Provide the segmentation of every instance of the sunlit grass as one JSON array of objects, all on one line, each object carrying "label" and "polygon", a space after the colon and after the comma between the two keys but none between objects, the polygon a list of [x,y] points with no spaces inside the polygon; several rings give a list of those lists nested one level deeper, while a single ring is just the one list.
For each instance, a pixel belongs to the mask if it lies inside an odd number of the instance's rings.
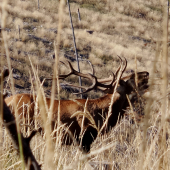
[{"label": "sunlit grass", "polygon": [[[169,95],[169,86],[166,91],[161,91],[163,88],[162,84],[169,79],[169,68],[168,71],[168,77],[163,77],[162,74],[163,63],[165,55],[164,51],[167,44],[162,43],[163,32],[166,28],[162,25],[163,11],[159,1],[152,0],[150,1],[137,0],[132,2],[131,0],[125,1],[124,0],[111,2],[111,0],[92,1],[88,0],[83,1],[77,0],[71,3],[71,8],[78,52],[82,57],[90,60],[94,66],[97,77],[104,78],[117,68],[118,62],[115,55],[125,56],[128,62],[127,70],[135,70],[136,65],[135,60],[135,56],[137,59],[137,71],[148,71],[150,74],[150,82],[152,85],[149,90],[144,96],[142,103],[137,103],[134,110],[128,110],[123,120],[108,134],[104,136],[99,136],[92,145],[91,152],[92,155],[86,155],[87,157],[75,146],[62,146],[60,142],[53,143],[54,155],[45,151],[47,146],[47,139],[38,134],[31,140],[31,146],[37,160],[42,166],[43,170],[46,166],[46,162],[44,159],[51,155],[54,165],[53,169],[102,169],[106,168],[111,169],[143,169],[160,169],[158,168],[169,169],[170,165],[168,161],[170,156],[169,135],[169,106],[163,99]],[[59,2],[54,0],[49,1],[43,0],[40,1],[40,9],[38,9],[37,1],[24,1],[14,0],[9,2],[6,8],[8,15],[6,22],[6,37],[12,69],[18,74],[22,73],[21,79],[14,79],[14,83],[23,87],[28,83],[32,84],[28,89],[20,90],[15,88],[16,92],[38,92],[35,87],[35,77],[30,77],[30,72],[33,76],[33,66],[35,75],[41,78],[47,77],[52,77],[53,72],[54,60],[52,56],[54,53],[54,40],[56,40],[58,29],[59,16],[58,12]],[[1,128],[0,133],[0,169],[21,169],[21,162],[15,150],[11,145],[11,140],[5,130]],[[66,60],[65,56],[75,58],[67,5],[65,5],[63,10],[62,21],[61,40],[58,53],[59,55],[59,60]],[[7,59],[2,37],[1,35],[0,62],[5,64],[0,66],[2,71],[3,65],[7,66]],[[60,93],[61,99],[73,99],[78,97],[63,90]],[[80,62],[80,68],[83,73],[92,72],[87,62]],[[162,134],[162,128],[165,135],[166,133],[166,147],[161,146]],[[88,98],[95,98],[101,96],[101,93],[91,92]],[[49,86],[43,89],[46,95],[50,96],[47,90],[51,90],[52,82],[48,82]],[[68,70],[64,66],[60,65],[60,71],[65,74]],[[81,21],[79,22],[77,16],[77,9],[79,8],[81,16]],[[167,113],[163,120],[165,120],[165,127],[162,121],[162,114],[166,110]],[[11,86],[9,83],[6,88],[11,92]],[[76,80],[72,77],[67,80],[73,82]],[[77,69],[76,61],[71,64]],[[95,31],[90,35],[87,30]],[[29,58],[30,57],[33,64],[32,68]],[[20,36],[18,29],[20,26]],[[56,137],[60,139],[61,135]],[[2,2],[0,6],[2,10]],[[162,109],[163,106],[167,109]]]}]

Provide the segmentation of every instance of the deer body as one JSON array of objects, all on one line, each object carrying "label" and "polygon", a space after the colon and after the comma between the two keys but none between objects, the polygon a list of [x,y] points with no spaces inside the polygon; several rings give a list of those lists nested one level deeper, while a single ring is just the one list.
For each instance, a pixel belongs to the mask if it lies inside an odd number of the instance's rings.
[{"label": "deer body", "polygon": [[[85,109],[74,101],[70,100],[61,100],[60,103],[60,121],[68,126],[70,131],[75,138],[76,138],[77,142],[80,143],[80,138],[79,140],[81,130],[82,118],[82,116],[78,116],[72,117],[73,114],[78,111],[82,111]],[[87,105],[87,109],[90,114],[93,118],[97,127],[100,129],[102,126],[106,118],[108,113],[108,109],[110,105],[112,94],[108,94],[98,99],[89,99]],[[128,104],[126,97],[127,92],[125,87],[119,86],[114,96],[114,99],[112,107],[112,113],[108,120],[108,122],[107,126],[103,129],[102,133],[107,132],[113,127],[115,126],[117,122],[123,115]],[[35,104],[34,100],[33,95],[27,94],[16,94],[16,95],[6,98],[5,101],[6,103],[10,108],[14,106],[14,102],[17,103],[18,114],[19,114],[21,119],[23,116],[23,109],[26,114],[29,111],[30,122],[34,121],[34,110]],[[82,146],[86,151],[90,151],[90,146],[91,144],[97,136],[98,132],[95,128],[91,126],[89,121],[86,117],[84,123],[83,127],[84,135],[82,141]],[[53,114],[52,117],[53,123],[52,121],[53,129],[58,117],[58,100],[54,100]],[[72,141],[68,136],[63,139],[65,141],[62,143],[70,144],[73,142]],[[76,99],[76,101],[80,103],[84,106],[85,106],[86,100],[87,99]],[[51,100],[50,98],[46,98],[46,102],[49,110],[50,107]],[[14,114],[14,110],[12,113]]]},{"label": "deer body", "polygon": [[[84,99],[76,99],[76,101],[68,100],[60,100],[60,121],[67,126],[72,135],[70,136],[70,134],[65,131],[62,143],[68,144],[72,144],[72,136],[73,136],[83,149],[83,150],[87,152],[90,150],[90,146],[97,136],[99,131],[103,134],[109,132],[110,129],[116,125],[116,124],[124,114],[125,111],[128,105],[128,101],[126,96],[132,93],[136,93],[136,83],[138,84],[138,89],[145,89],[149,86],[147,86],[149,74],[148,72],[141,72],[137,73],[138,81],[135,80],[135,74],[133,74],[126,80],[121,79],[121,77],[126,68],[127,64],[126,58],[124,64],[125,66],[123,67],[123,60],[119,57],[121,61],[122,65],[117,69],[115,76],[113,73],[113,79],[110,84],[104,84],[97,80],[97,78],[93,75],[80,73],[73,69],[70,62],[68,62],[71,70],[69,74],[65,75],[60,75],[59,78],[64,79],[70,75],[73,74],[92,80],[93,84],[88,88],[82,86],[79,88],[84,88],[86,92],[98,87],[105,88],[104,92],[108,92],[106,95],[97,99],[89,99],[88,101]],[[34,100],[33,95],[27,94],[17,94],[5,99],[6,104],[11,107],[13,107],[15,102],[17,105],[18,112],[21,117],[26,117],[23,115],[23,111],[28,112],[29,116],[30,122],[34,120],[34,112],[35,104]],[[59,101],[55,99],[52,114],[52,129],[54,129],[55,125],[58,121],[58,107]],[[94,120],[92,125],[91,120],[84,115],[84,120],[82,114],[74,114],[79,111],[84,112],[84,107],[86,104],[86,109],[90,115]],[[116,93],[114,95],[111,115],[108,116],[108,112],[111,101],[112,95],[116,89]],[[51,101],[50,98],[45,98],[48,109],[50,108]],[[37,119],[41,122],[41,114]],[[108,117],[107,123],[105,124],[106,117]]]}]

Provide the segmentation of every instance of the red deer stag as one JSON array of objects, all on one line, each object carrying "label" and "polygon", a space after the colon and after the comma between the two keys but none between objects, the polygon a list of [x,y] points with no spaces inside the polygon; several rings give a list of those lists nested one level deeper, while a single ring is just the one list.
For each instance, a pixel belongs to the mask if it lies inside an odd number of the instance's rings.
[{"label": "red deer stag", "polygon": [[[70,68],[70,73],[66,75],[60,75],[59,78],[64,79],[72,74],[86,78],[92,80],[92,84],[89,88],[81,87],[86,90],[82,93],[92,90],[96,88],[104,88],[104,90],[107,94],[104,96],[97,99],[89,99],[88,101],[85,99],[76,99],[75,101],[69,100],[60,100],[60,121],[67,126],[69,130],[84,151],[89,152],[91,143],[95,140],[99,132],[103,133],[107,133],[111,128],[115,126],[118,121],[122,118],[128,105],[127,95],[134,94],[136,93],[136,83],[137,83],[138,89],[143,90],[147,89],[148,85],[147,86],[149,75],[148,71],[137,73],[138,80],[135,83],[135,77],[133,73],[126,81],[121,79],[122,75],[125,70],[127,66],[127,61],[124,57],[123,61],[119,56],[121,63],[114,76],[113,73],[113,78],[110,84],[104,84],[98,81],[98,80],[94,75],[90,74],[85,74],[75,71],[69,61],[68,63]],[[16,95],[6,98],[5,101],[9,107],[13,106],[14,100],[17,104],[19,114],[22,115],[23,109],[23,103],[30,106],[29,111],[31,122],[34,118],[34,107],[35,105],[33,95],[27,94],[16,94]],[[54,101],[52,124],[54,129],[55,122],[57,124],[58,116],[58,103],[59,105],[58,99]],[[86,105],[86,109],[88,113],[94,120],[93,124],[87,116],[83,119],[83,115],[79,114],[74,114],[79,111],[83,113],[85,104]],[[70,133],[65,133],[63,140],[65,144],[71,144],[72,138],[68,137]],[[114,90],[115,90],[113,101],[111,114],[108,118],[108,115],[109,108]],[[46,102],[49,109],[50,107],[51,99],[46,97]],[[104,126],[106,117],[108,123]],[[119,84],[116,88],[116,81]],[[85,122],[82,127],[82,121]]]}]

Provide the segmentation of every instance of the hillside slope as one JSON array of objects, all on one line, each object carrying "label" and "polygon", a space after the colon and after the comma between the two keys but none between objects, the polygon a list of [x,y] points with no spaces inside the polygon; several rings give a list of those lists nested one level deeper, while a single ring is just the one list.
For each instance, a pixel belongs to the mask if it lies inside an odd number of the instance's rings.
[{"label": "hillside slope", "polygon": [[[109,76],[111,71],[115,71],[118,65],[118,60],[117,55],[123,56],[127,58],[128,62],[127,70],[134,70],[136,66],[135,61],[135,56],[137,60],[137,70],[140,71],[147,70],[149,73],[154,60],[156,48],[156,40],[161,41],[162,30],[161,26],[162,22],[162,9],[158,2],[153,1],[144,1],[140,0],[134,1],[110,1],[77,1],[70,2],[76,40],[78,53],[81,58],[90,60],[94,66],[97,77],[102,78]],[[6,6],[7,13],[6,20],[1,19],[1,22],[6,22],[6,28],[5,28],[7,43],[15,80],[17,91],[17,88],[30,90],[31,85],[30,76],[31,69],[29,56],[35,67],[38,68],[38,74],[41,79],[51,77],[53,70],[54,59],[52,57],[54,53],[54,42],[56,40],[58,25],[58,9],[59,3],[56,1],[50,1],[40,0],[39,9],[37,3],[33,1],[22,1],[14,0]],[[60,48],[59,57],[60,60],[71,59],[75,68],[77,68],[77,65],[75,61],[74,48],[72,37],[72,33],[67,5],[65,4],[62,16],[62,27]],[[1,69],[5,64],[8,68],[5,51],[2,44],[1,46]],[[89,68],[88,62],[84,61],[80,61],[80,67],[81,71],[88,72]],[[81,21],[78,21],[77,11],[79,7],[81,17]],[[50,88],[52,82],[46,82],[46,86]],[[67,72],[66,71],[65,67],[60,66],[63,73]],[[89,35],[88,31],[93,31],[93,33]],[[4,42],[1,36],[1,44]]]},{"label": "hillside slope", "polygon": [[[149,91],[142,97],[137,94],[137,99],[133,107],[127,108],[124,118],[107,134],[102,136],[98,136],[92,145],[91,154],[83,154],[74,144],[69,147],[61,145],[61,141],[62,135],[58,134],[55,146],[49,144],[47,138],[37,135],[31,140],[31,147],[38,162],[42,165],[42,169],[49,169],[45,167],[52,164],[48,163],[53,161],[54,167],[50,169],[67,169],[94,170],[113,169],[118,170],[137,169],[169,169],[170,165],[170,141],[169,96],[170,92],[169,83],[169,63],[164,62],[163,58],[169,58],[164,53],[167,47],[169,51],[169,44],[165,44],[163,40],[163,34],[166,29],[163,23],[166,14],[163,14],[163,9],[167,4],[166,0],[163,5],[159,0],[150,0],[148,1],[139,0],[70,0],[70,6],[76,39],[77,49],[80,60],[80,68],[81,72],[86,73],[92,72],[88,60],[94,65],[95,75],[99,78],[106,78],[117,69],[119,62],[117,55],[125,57],[128,61],[128,65],[124,75],[132,72],[133,70],[149,72]],[[76,70],[77,66],[76,61],[69,15],[67,3],[61,8],[59,0],[39,0],[39,7],[36,0],[13,0],[8,2],[0,0],[1,22],[1,26],[5,25],[3,32],[1,31],[0,44],[1,42],[0,55],[0,71],[5,67],[9,67],[11,62],[13,79],[6,79],[4,89],[8,91],[10,96],[12,92],[11,80],[14,80],[14,93],[30,93],[37,92],[36,85],[36,76],[37,74],[41,82],[46,78],[52,77],[55,61],[55,44],[59,44],[59,60],[65,61],[69,59]],[[21,161],[12,146],[10,140],[0,121],[0,169],[21,169]],[[66,88],[64,83],[67,82],[78,84],[78,78],[71,76],[64,81],[60,81],[61,88],[60,99],[72,99],[81,97],[71,93],[77,89]],[[45,80],[43,86],[44,91],[46,96],[51,96],[52,80]],[[84,98],[96,98],[103,95],[100,91],[93,91],[84,96]],[[68,68],[60,63],[59,66],[61,75],[68,73]],[[26,132],[26,126],[21,126],[25,136],[29,136],[30,131]],[[83,79],[83,85],[89,86],[91,82]],[[79,21],[77,12],[79,8],[81,21]],[[62,22],[62,28],[60,34],[58,28]],[[163,70],[167,67],[167,74],[162,74]],[[61,34],[61,39],[59,43],[57,36]],[[42,106],[44,113],[48,113]],[[57,87],[55,96],[57,99]],[[63,9],[61,14],[59,15],[61,9]],[[170,30],[168,26],[168,36]],[[34,66],[36,74],[33,71]],[[49,152],[48,148],[52,148]]]}]

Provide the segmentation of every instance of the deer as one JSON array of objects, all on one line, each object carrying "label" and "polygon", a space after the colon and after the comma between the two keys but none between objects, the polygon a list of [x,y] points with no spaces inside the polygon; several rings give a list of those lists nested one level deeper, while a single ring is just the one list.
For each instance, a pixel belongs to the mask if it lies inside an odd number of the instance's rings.
[{"label": "deer", "polygon": [[[4,100],[5,96],[0,92],[0,102],[1,114],[0,118],[3,123],[3,124],[8,131],[11,138],[15,147],[17,150],[18,154],[20,153],[19,148],[20,148],[19,143],[18,133],[20,133],[20,138],[22,143],[22,147],[23,155],[24,162],[27,168],[31,170],[41,170],[41,166],[38,163],[34,156],[30,146],[30,142],[32,138],[33,138],[36,133],[36,131],[32,131],[32,132],[29,137],[24,137],[22,133],[21,132],[17,130],[17,127],[16,122],[14,116],[11,112],[9,107],[6,104]],[[0,85],[2,85],[3,81],[3,79],[9,75],[9,70],[7,69],[5,69],[1,72],[0,77]]]},{"label": "deer", "polygon": [[[54,100],[54,105],[52,113],[52,120],[51,124],[53,131],[56,127],[57,122],[59,118],[61,122],[67,129],[63,134],[62,143],[68,145],[72,144],[74,139],[80,147],[84,152],[89,152],[91,145],[98,135],[102,135],[109,132],[123,117],[126,109],[129,105],[127,97],[129,95],[130,101],[133,96],[137,94],[137,89],[141,91],[145,91],[148,87],[149,72],[145,71],[136,73],[137,79],[136,81],[134,72],[130,77],[121,78],[127,66],[127,62],[126,58],[122,58],[118,56],[120,60],[120,64],[118,68],[115,73],[116,74],[112,73],[112,79],[106,79],[107,85],[104,80],[98,80],[96,76],[92,74],[88,73],[86,74],[79,72],[74,69],[69,61],[66,62],[69,64],[63,63],[69,66],[70,70],[69,74],[59,75],[59,79],[64,79],[71,75],[74,75],[86,78],[92,81],[92,85],[90,87],[76,86],[85,90],[80,93],[86,93],[92,91],[90,90],[99,89],[104,91],[105,95],[99,98],[95,99],[86,99],[64,100],[60,100],[60,106],[58,100]],[[14,101],[17,103],[18,113],[22,117],[24,108],[25,110],[23,103],[29,106],[29,112],[30,122],[34,120],[34,114],[35,100],[33,94],[17,94],[12,96],[5,99],[6,104],[11,108],[13,107]],[[51,99],[46,97],[46,105],[50,108]],[[58,118],[58,105],[60,108],[60,117]],[[85,109],[86,113],[82,113]],[[109,110],[111,107],[110,113],[109,115]]]}]

